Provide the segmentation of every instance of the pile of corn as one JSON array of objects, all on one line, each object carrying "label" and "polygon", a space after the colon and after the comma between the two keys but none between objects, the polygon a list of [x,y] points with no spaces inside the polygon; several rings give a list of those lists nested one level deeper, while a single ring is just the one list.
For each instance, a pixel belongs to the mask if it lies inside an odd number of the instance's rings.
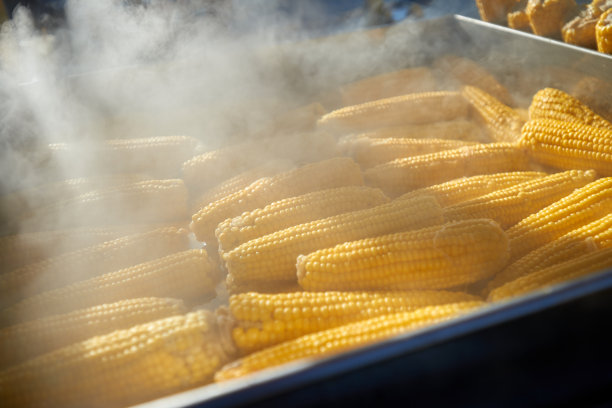
[{"label": "pile of corn", "polygon": [[[27,232],[1,237],[0,254],[0,399],[4,406],[122,406],[140,403],[216,381],[231,379],[302,358],[318,358],[435,324],[495,303],[612,267],[612,124],[578,99],[560,90],[545,87],[533,95],[527,110],[516,108],[509,91],[481,66],[453,56],[436,60],[437,71],[422,67],[393,72],[342,86],[336,106],[324,114],[319,103],[288,114],[295,126],[289,133],[199,153],[196,140],[186,138],[110,141],[94,148],[104,152],[110,167],[121,173],[74,179],[1,197],[0,205],[10,209]],[[54,145],[56,154],[64,154],[73,147]],[[434,80],[438,72],[447,80]]]}]

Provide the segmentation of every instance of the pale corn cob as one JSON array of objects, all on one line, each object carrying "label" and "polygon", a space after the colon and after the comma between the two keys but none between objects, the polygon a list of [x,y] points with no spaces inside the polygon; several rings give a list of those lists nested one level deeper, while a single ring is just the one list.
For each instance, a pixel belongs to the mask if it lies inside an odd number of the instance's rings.
[{"label": "pale corn cob", "polygon": [[448,75],[453,79],[463,85],[468,85],[478,87],[496,98],[506,105],[513,106],[514,102],[507,88],[500,83],[489,71],[479,64],[469,59],[451,55],[441,57],[434,61],[434,67],[439,70],[441,75]]},{"label": "pale corn cob", "polygon": [[561,29],[569,17],[576,12],[576,4],[574,0],[529,0],[526,9],[527,16],[529,17],[530,25],[534,34],[544,36],[556,38],[561,38]]},{"label": "pale corn cob", "polygon": [[343,106],[355,105],[375,100],[413,93],[436,91],[438,84],[430,69],[425,67],[416,67],[390,72],[356,81],[342,86],[340,90]]},{"label": "pale corn cob", "polygon": [[445,209],[445,218],[450,221],[474,218],[490,218],[498,222],[503,229],[507,229],[521,220],[571,193],[576,189],[582,187],[596,179],[595,171],[570,170],[565,172],[554,174],[533,180],[526,181],[497,191],[456,204]]},{"label": "pale corn cob", "polygon": [[251,354],[225,366],[215,374],[215,381],[223,381],[239,377],[296,360],[309,357],[314,358],[319,358],[365,345],[403,333],[424,328],[474,310],[486,304],[482,302],[462,302],[421,308],[412,311],[380,316],[365,320],[306,335]]},{"label": "pale corn cob", "polygon": [[0,292],[1,304],[5,306],[30,295],[70,284],[81,280],[88,279],[109,272],[158,258],[173,253],[188,249],[190,245],[186,229],[174,227],[165,227],[146,232],[134,234],[112,240],[30,264],[25,265],[12,271],[0,275]]},{"label": "pale corn cob", "polygon": [[220,251],[226,252],[252,239],[296,225],[320,219],[347,212],[360,210],[383,204],[390,201],[380,190],[361,186],[349,186],[317,191],[273,202],[265,207],[246,212],[237,217],[228,219],[220,223],[215,231]]},{"label": "pale corn cob", "polygon": [[214,293],[216,284],[220,281],[220,271],[208,258],[205,250],[193,250],[181,252],[75,283],[71,285],[40,293],[25,299],[1,311],[1,321],[7,325],[55,314],[65,313],[78,309],[106,303],[110,303],[129,298],[144,297],[170,297],[182,299],[191,304],[210,298]]},{"label": "pale corn cob", "polygon": [[569,122],[546,119],[528,121],[522,129],[522,136],[519,143],[534,160],[546,165],[561,169],[594,169],[602,176],[612,176],[612,130],[599,128],[581,124],[576,122]]},{"label": "pale corn cob", "polygon": [[138,298],[123,300],[118,302],[99,305],[64,314],[55,315],[15,325],[0,329],[0,366],[5,367],[15,364],[62,347],[117,330],[129,328],[136,325],[171,316],[187,313],[187,309],[181,300],[166,298]]},{"label": "pale corn cob", "polygon": [[229,297],[230,310],[237,323],[231,334],[238,349],[244,354],[252,352],[311,333],[382,315],[409,311],[422,307],[452,303],[481,300],[478,297],[459,292],[437,291],[421,291],[399,292],[301,292],[277,294],[245,293]]},{"label": "pale corn cob", "polygon": [[612,213],[570,232],[551,242],[530,252],[526,255],[510,265],[495,276],[487,285],[487,292],[493,289],[527,274],[573,259],[598,249],[612,246]]},{"label": "pale corn cob", "polygon": [[587,106],[572,96],[560,90],[552,88],[544,88],[536,93],[533,97],[529,109],[529,118],[533,120],[536,119],[550,119],[560,121],[577,122],[594,127],[612,130],[612,123],[603,118],[594,112]]},{"label": "pale corn cob", "polygon": [[446,139],[471,141],[480,142],[488,142],[491,140],[482,131],[479,125],[473,121],[464,119],[456,119],[458,120],[444,121],[419,125],[411,125],[384,127],[367,132],[345,136],[345,140],[349,140],[352,138],[366,137],[374,139],[379,138],[401,138],[424,139]]},{"label": "pale corn cob", "polygon": [[53,351],[0,372],[0,399],[5,407],[44,406],[79,407],[122,407],[144,402],[208,383],[213,379],[213,374],[224,364],[231,360],[235,352],[227,333],[226,324],[218,317],[207,311],[197,311],[189,314],[165,318],[93,338]]},{"label": "pale corn cob", "polygon": [[256,281],[280,279],[296,279],[296,259],[301,254],[307,254],[316,250],[333,246],[345,242],[406,230],[415,229],[442,223],[441,209],[433,197],[423,196],[385,204],[368,209],[346,213],[302,224],[269,234],[249,241],[224,254],[223,258],[228,271],[236,281]]},{"label": "pale corn cob", "polygon": [[518,0],[476,0],[476,4],[481,18],[484,21],[505,25],[508,22],[506,17],[510,10],[514,7]]},{"label": "pale corn cob", "polygon": [[612,247],[599,249],[579,257],[526,275],[492,290],[488,298],[489,301],[496,301],[525,294],[533,291],[605,270],[607,268],[612,267]]},{"label": "pale corn cob", "polygon": [[612,83],[609,82],[596,77],[589,76],[583,78],[575,84],[571,90],[571,94],[590,107],[595,112],[601,116],[609,122],[612,121]]},{"label": "pale corn cob", "polygon": [[499,142],[515,142],[520,138],[521,132],[521,128],[524,122],[520,116],[515,110],[504,104],[491,95],[479,88],[471,86],[464,86],[462,89],[462,94],[470,103],[475,116],[481,121],[488,130],[492,139]]},{"label": "pale corn cob", "polygon": [[118,225],[146,223],[150,224],[161,223],[182,222],[188,220],[188,209],[187,205],[188,195],[187,190],[182,180],[177,179],[139,181],[91,191],[87,193],[56,202],[52,205],[41,208],[35,215],[22,223],[23,230],[28,232],[47,229],[68,228],[72,227]]},{"label": "pale corn cob", "polygon": [[476,142],[442,139],[421,139],[399,138],[376,138],[372,139],[365,137],[346,139],[339,144],[339,148],[344,151],[365,169],[380,164],[401,158],[454,149],[466,146],[475,145]]},{"label": "pale corn cob", "polygon": [[240,215],[243,211],[250,211],[281,199],[299,195],[314,191],[330,188],[355,185],[363,185],[363,178],[359,167],[351,158],[335,158],[309,164],[290,171],[281,173],[271,177],[259,179],[244,189],[223,198],[204,207],[192,217],[191,229],[198,240],[212,244],[216,242],[214,232],[218,224],[226,219]]},{"label": "pale corn cob", "polygon": [[288,280],[245,281],[236,281],[232,275],[227,275],[225,287],[228,294],[232,295],[249,292],[266,293],[281,293],[302,292],[303,290],[298,284],[296,279]]},{"label": "pale corn cob", "polygon": [[511,171],[529,170],[529,164],[527,156],[523,150],[516,145],[505,143],[488,144],[469,146],[457,149],[400,159],[379,165],[364,171],[364,177],[368,185],[380,188],[387,194],[393,197],[403,194],[412,190],[448,181],[460,177]]},{"label": "pale corn cob", "polygon": [[309,291],[342,290],[407,290],[444,289],[472,283],[490,277],[501,270],[507,263],[509,256],[508,238],[496,222],[486,219],[461,221],[418,230],[387,235],[345,243],[299,256],[297,262],[297,275],[300,286]]},{"label": "pale corn cob", "polygon": [[603,53],[612,54],[612,8],[610,8],[600,16],[598,21],[596,25],[596,37],[597,47],[598,51]]},{"label": "pale corn cob", "polygon": [[383,127],[436,122],[463,118],[467,117],[467,103],[459,92],[447,91],[439,91],[437,92],[415,93],[383,99],[346,107],[333,111],[323,116],[318,123],[320,128],[338,131],[361,131]]},{"label": "pale corn cob", "polygon": [[510,240],[511,256],[511,262],[515,261],[529,252],[554,240],[573,230],[596,220],[612,212],[612,177],[599,179],[577,190],[560,200],[525,218],[507,231]]},{"label": "pale corn cob", "polygon": [[181,164],[195,154],[199,141],[193,137],[181,136],[168,136],[133,139],[111,139],[100,142],[78,144],[57,143],[49,145],[51,151],[60,161],[67,163],[77,161],[73,168],[78,172],[87,169],[112,173],[145,173],[152,177],[167,178],[177,177],[180,172]]},{"label": "pale corn cob", "polygon": [[419,195],[430,195],[434,197],[442,207],[450,206],[509,187],[528,181],[545,177],[547,173],[531,171],[533,172],[525,171],[523,172],[511,172],[465,177],[438,184],[412,191],[401,196],[400,199],[409,198]]}]

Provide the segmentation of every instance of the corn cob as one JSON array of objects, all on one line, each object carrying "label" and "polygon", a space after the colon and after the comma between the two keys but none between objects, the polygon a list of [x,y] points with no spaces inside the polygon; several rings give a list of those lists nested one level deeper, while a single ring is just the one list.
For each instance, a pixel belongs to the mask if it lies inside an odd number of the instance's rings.
[{"label": "corn cob", "polygon": [[588,107],[577,99],[560,90],[552,88],[546,88],[537,92],[533,97],[529,109],[529,116],[531,120],[540,119],[550,119],[560,121],[577,122],[594,127],[612,130],[612,123],[599,116]]},{"label": "corn cob", "polygon": [[228,338],[222,318],[205,311],[197,311],[189,314],[165,318],[93,338],[53,351],[0,372],[0,399],[5,407],[44,406],[81,407],[121,407],[144,402],[208,383],[212,380],[214,372],[231,359],[235,351]]},{"label": "corn cob", "polygon": [[500,83],[489,71],[479,64],[469,59],[451,55],[438,58],[434,63],[434,67],[439,70],[441,74],[448,75],[453,79],[463,85],[470,85],[481,89],[496,98],[503,103],[509,106],[514,106],[514,101],[507,88]]},{"label": "corn cob", "polygon": [[537,179],[523,182],[452,206],[445,209],[445,218],[450,221],[474,218],[490,218],[498,222],[503,229],[507,229],[521,220],[571,193],[576,189],[582,187],[595,180],[596,176],[594,171],[572,170],[554,174]]},{"label": "corn cob", "polygon": [[250,211],[281,199],[308,193],[314,191],[330,188],[363,184],[363,178],[359,167],[351,158],[335,158],[305,165],[299,168],[270,177],[257,180],[246,188],[208,205],[192,216],[191,229],[198,240],[212,243],[216,242],[214,232],[218,224],[226,219],[240,215],[243,211]]},{"label": "corn cob", "polygon": [[598,249],[612,246],[612,212],[602,218],[570,232],[547,244],[534,250],[510,265],[494,277],[487,285],[487,292],[497,287],[528,274],[575,258]]},{"label": "corn cob", "polygon": [[612,176],[612,130],[593,127],[574,122],[567,122],[545,119],[528,121],[522,130],[522,137],[519,144],[526,150],[528,154],[540,163],[560,169],[594,169],[602,176]]},{"label": "corn cob", "polygon": [[408,232],[403,232],[345,243],[299,256],[297,263],[297,275],[300,286],[309,291],[340,290],[407,290],[444,289],[475,282],[491,276],[502,269],[506,264],[509,256],[508,239],[497,223],[490,220],[466,220]]},{"label": "corn cob", "polygon": [[458,316],[483,306],[484,302],[463,302],[420,308],[412,311],[380,316],[365,320],[306,335],[254,353],[227,365],[215,374],[215,381],[222,381],[240,377],[261,370],[304,358],[319,358],[389,338],[396,335],[423,328]]},{"label": "corn cob", "polygon": [[527,181],[539,179],[547,175],[546,173],[533,171],[531,172],[526,171],[524,172],[510,172],[459,178],[442,184],[438,184],[412,191],[401,196],[400,199],[411,198],[418,195],[430,195],[434,197],[442,207],[445,207],[457,204],[507,188]]},{"label": "corn cob", "polygon": [[117,330],[129,328],[136,325],[188,312],[182,301],[176,299],[162,298],[139,298],[129,299],[79,310],[69,313],[51,316],[0,329],[0,366],[9,366],[65,346]]},{"label": "corn cob", "polygon": [[489,301],[498,301],[504,299],[521,295],[536,290],[602,271],[607,268],[612,267],[612,247],[609,247],[596,250],[582,256],[526,275],[492,290],[488,298]]},{"label": "corn cob", "polygon": [[506,17],[517,1],[515,0],[476,0],[476,4],[481,18],[484,21],[505,25],[507,21]]},{"label": "corn cob", "polygon": [[298,107],[284,112],[277,117],[264,131],[267,134],[281,134],[286,135],[290,133],[299,132],[306,132],[314,130],[317,120],[326,113],[326,110],[321,103],[317,102]]},{"label": "corn cob", "polygon": [[220,278],[220,271],[208,258],[205,250],[188,250],[151,261],[75,283],[71,285],[40,293],[25,299],[3,310],[0,319],[3,323],[14,324],[19,322],[56,314],[65,313],[79,309],[106,303],[110,303],[129,298],[144,297],[173,297],[194,303],[211,297]]},{"label": "corn cob", "polygon": [[488,136],[484,135],[479,125],[470,120],[458,119],[459,120],[444,121],[419,125],[410,125],[386,127],[373,130],[368,132],[345,136],[342,140],[350,141],[351,139],[365,137],[373,139],[382,138],[401,138],[424,139],[448,139],[481,142],[489,142]]},{"label": "corn cob", "polygon": [[173,227],[165,227],[142,233],[134,234],[108,241],[31,264],[26,265],[7,273],[0,275],[0,295],[3,306],[33,294],[67,285],[82,280],[164,256],[169,254],[188,249],[190,244],[186,229]]},{"label": "corn cob", "polygon": [[556,38],[561,38],[561,28],[565,23],[576,11],[576,4],[574,0],[529,0],[527,4],[526,11],[529,18],[531,28],[534,34],[544,36]]},{"label": "corn cob", "polygon": [[380,188],[388,195],[394,197],[412,190],[452,180],[459,177],[487,174],[510,171],[529,170],[529,165],[527,156],[522,149],[514,145],[505,143],[494,143],[466,147],[396,160],[376,166],[363,172],[366,184]]},{"label": "corn cob", "polygon": [[264,293],[281,293],[302,292],[303,290],[297,283],[296,279],[288,280],[278,280],[270,281],[272,280],[260,281],[236,281],[232,275],[227,275],[225,287],[229,295],[251,292]]},{"label": "corn cob", "polygon": [[612,212],[612,177],[598,179],[577,190],[560,200],[525,218],[511,228],[507,230],[511,249],[511,262],[515,261],[529,252],[554,240],[573,230],[596,220]]},{"label": "corn cob", "polygon": [[476,116],[487,128],[492,139],[499,142],[512,142],[516,141],[520,138],[521,128],[524,122],[516,111],[501,102],[491,95],[476,87],[470,86],[464,86],[462,89],[462,94],[469,102]]},{"label": "corn cob", "polygon": [[408,200],[388,203],[368,209],[346,213],[284,229],[247,242],[224,254],[223,258],[230,274],[238,281],[286,279],[296,279],[296,259],[301,254],[307,254],[316,250],[333,246],[343,242],[429,226],[442,223],[441,210],[436,201],[432,197],[423,196]]},{"label": "corn cob", "polygon": [[601,12],[597,12],[598,8],[587,7],[576,16],[565,24],[562,28],[562,37],[564,42],[592,49],[597,49],[597,46],[595,28]]},{"label": "corn cob", "polygon": [[508,27],[519,30],[527,32],[532,32],[528,16],[526,10],[527,0],[522,0],[520,1],[515,1],[513,8],[509,11],[507,15]]},{"label": "corn cob", "polygon": [[590,107],[595,112],[609,122],[612,121],[612,83],[609,82],[596,77],[589,76],[577,81],[571,90],[571,94]]},{"label": "corn cob", "polygon": [[596,25],[596,36],[597,48],[599,52],[605,53],[612,54],[612,8],[609,9],[600,16],[598,21]]},{"label": "corn cob", "polygon": [[[74,167],[78,171],[86,169],[92,169],[106,171],[110,173],[145,173],[152,177],[169,178],[178,176],[182,163],[194,155],[198,144],[197,139],[185,136],[170,136],[134,139],[111,139],[96,143],[73,144],[59,143],[48,145],[53,154],[63,163],[78,162]],[[77,166],[80,162],[84,166]]]},{"label": "corn cob", "polygon": [[361,186],[351,186],[317,191],[277,201],[266,206],[243,214],[235,218],[227,219],[219,224],[215,232],[221,251],[226,252],[252,239],[266,235],[296,225],[352,211],[360,210],[383,204],[390,201],[380,190]]},{"label": "corn cob", "polygon": [[379,138],[371,139],[364,137],[359,138],[345,139],[338,147],[343,150],[355,159],[363,168],[367,168],[397,159],[407,157],[442,151],[455,149],[476,144],[475,142],[439,139],[420,139],[398,138]]},{"label": "corn cob", "polygon": [[460,93],[451,91],[416,93],[382,99],[346,107],[333,111],[323,116],[318,123],[321,128],[339,131],[361,131],[383,127],[416,124],[420,124],[464,118],[467,116],[467,103]]},{"label": "corn cob", "polygon": [[413,292],[323,292],[319,293],[301,292],[278,294],[245,293],[230,297],[230,310],[237,323],[232,332],[233,338],[238,349],[244,354],[252,352],[311,333],[382,315],[404,312],[423,307],[451,303],[474,301],[481,299],[466,293],[442,291],[415,291]]},{"label": "corn cob", "polygon": [[425,67],[415,67],[391,72],[367,78],[342,86],[340,90],[343,106],[355,105],[371,101],[412,93],[437,91],[437,82],[430,69]]}]

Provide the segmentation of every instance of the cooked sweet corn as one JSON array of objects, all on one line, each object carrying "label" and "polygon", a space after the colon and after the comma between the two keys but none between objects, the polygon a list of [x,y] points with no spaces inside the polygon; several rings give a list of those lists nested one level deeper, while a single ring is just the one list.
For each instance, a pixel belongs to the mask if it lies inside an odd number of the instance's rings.
[{"label": "cooked sweet corn", "polygon": [[603,53],[612,54],[612,8],[610,8],[600,16],[595,28],[597,47],[598,51]]},{"label": "cooked sweet corn", "polygon": [[417,125],[392,126],[375,129],[371,131],[345,136],[340,142],[340,148],[344,139],[350,142],[350,139],[365,137],[373,139],[382,138],[398,138],[459,140],[479,142],[490,142],[489,138],[482,130],[480,126],[471,120],[461,119],[446,121]]},{"label": "cooked sweet corn", "polygon": [[555,38],[561,38],[561,28],[576,9],[576,4],[574,0],[529,0],[527,4],[526,11],[533,32],[537,35],[545,36]]}]

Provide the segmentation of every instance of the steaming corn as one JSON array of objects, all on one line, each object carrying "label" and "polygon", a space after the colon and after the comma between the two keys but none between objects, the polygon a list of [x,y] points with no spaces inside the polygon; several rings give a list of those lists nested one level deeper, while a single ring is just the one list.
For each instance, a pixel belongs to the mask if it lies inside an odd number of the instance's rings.
[{"label": "steaming corn", "polygon": [[256,281],[296,279],[296,260],[298,256],[349,241],[391,233],[404,230],[409,230],[442,223],[442,216],[440,207],[432,197],[423,196],[412,199],[388,203],[368,209],[346,213],[284,229],[249,241],[224,254],[223,259],[229,272],[236,281]]},{"label": "steaming corn", "polygon": [[340,140],[340,150],[344,144],[343,142],[348,142],[350,147],[350,139],[358,139],[362,137],[366,137],[371,139],[386,138],[436,139],[473,141],[476,142],[490,142],[488,138],[482,131],[479,125],[473,121],[464,119],[458,119],[456,120],[446,121],[417,125],[392,126],[375,129],[370,131],[353,135],[348,135]]},{"label": "steaming corn", "polygon": [[545,36],[555,38],[561,38],[561,29],[564,24],[576,9],[576,4],[574,0],[529,0],[527,4],[526,11],[529,18],[532,31],[537,35]]},{"label": "steaming corn", "polygon": [[492,290],[488,298],[489,301],[497,301],[508,298],[518,296],[537,290],[592,274],[603,270],[612,267],[612,247],[609,247],[596,250],[579,257],[526,275],[505,284]]},{"label": "steaming corn", "polygon": [[573,122],[569,122],[544,119],[528,121],[522,130],[522,137],[519,143],[533,159],[541,163],[561,169],[595,169],[600,175],[607,176],[612,175],[612,129],[604,129]]},{"label": "steaming corn", "polygon": [[427,306],[460,302],[479,301],[477,297],[465,293],[442,291],[413,291],[411,292],[301,292],[277,294],[245,293],[230,297],[230,311],[237,322],[232,332],[233,338],[238,349],[244,354],[249,353],[311,333],[382,315],[404,312]]},{"label": "steaming corn", "polygon": [[612,83],[596,77],[591,76],[587,76],[580,79],[571,89],[571,94],[590,107],[595,112],[609,122],[612,121]]},{"label": "steaming corn", "polygon": [[416,93],[382,99],[346,107],[333,111],[323,116],[319,121],[319,128],[337,131],[361,131],[383,127],[416,124],[421,124],[465,118],[467,114],[467,103],[460,93],[451,91]]},{"label": "steaming corn", "polygon": [[484,125],[487,128],[492,139],[499,142],[516,142],[520,137],[521,131],[524,121],[517,112],[486,92],[476,87],[470,86],[464,86],[462,90],[462,95],[469,101],[476,116]]},{"label": "steaming corn", "polygon": [[412,191],[401,196],[400,199],[411,198],[420,195],[430,195],[434,197],[442,207],[445,207],[457,204],[507,188],[527,181],[539,179],[547,175],[544,172],[525,171],[523,172],[510,172],[459,178],[445,183],[437,184]]},{"label": "steaming corn", "polygon": [[150,231],[126,236],[112,240],[30,264],[25,265],[10,272],[0,275],[0,291],[1,303],[5,306],[30,295],[70,284],[82,280],[88,279],[109,272],[158,258],[170,254],[188,249],[189,245],[188,231],[184,228],[170,227],[165,227]]},{"label": "steaming corn", "polygon": [[425,307],[411,311],[375,317],[303,336],[251,354],[227,365],[215,374],[215,381],[223,381],[240,377],[265,369],[304,358],[319,358],[389,338],[396,335],[427,327],[472,311],[479,307],[485,306],[483,302],[472,301]]},{"label": "steaming corn", "polygon": [[0,399],[5,407],[44,406],[76,407],[85,405],[91,407],[121,407],[140,403],[209,383],[213,378],[214,372],[231,359],[235,352],[226,332],[225,322],[207,311],[198,311],[189,314],[165,318],[89,339],[48,353],[0,372]]},{"label": "steaming corn", "polygon": [[612,54],[612,8],[610,8],[600,16],[595,28],[597,47],[598,51],[604,53]]},{"label": "steaming corn", "polygon": [[553,241],[532,251],[507,267],[494,277],[487,285],[487,292],[528,274],[578,257],[602,248],[612,247],[612,212],[602,218],[596,220],[584,226],[572,231]]},{"label": "steaming corn", "polygon": [[572,170],[554,174],[533,180],[527,181],[478,197],[456,204],[445,209],[445,216],[447,220],[459,220],[473,218],[490,218],[498,222],[503,229],[507,229],[521,220],[571,193],[575,190],[595,180],[596,176],[594,171]]},{"label": "steaming corn", "polygon": [[577,190],[537,212],[525,218],[509,229],[507,233],[510,240],[511,254],[511,262],[515,261],[529,252],[562,236],[573,230],[596,220],[612,212],[612,177],[598,179]]},{"label": "steaming corn", "polygon": [[277,201],[266,206],[243,214],[234,218],[227,219],[219,224],[215,232],[219,245],[220,251],[227,252],[240,245],[250,240],[293,226],[343,213],[365,209],[386,203],[389,199],[380,190],[361,186],[351,186],[317,191]]},{"label": "steaming corn", "polygon": [[214,233],[218,224],[226,219],[238,216],[243,212],[253,210],[282,199],[324,189],[346,186],[363,185],[363,178],[359,167],[351,158],[335,158],[308,164],[299,168],[270,177],[257,180],[246,188],[210,204],[203,208],[192,217],[191,229],[198,240],[211,244],[216,242]]},{"label": "steaming corn", "polygon": [[64,314],[55,315],[15,325],[0,329],[0,367],[7,367],[26,360],[62,347],[117,330],[129,328],[136,325],[171,316],[187,313],[187,309],[181,300],[166,298],[136,298],[91,307]]},{"label": "steaming corn", "polygon": [[1,311],[0,320],[3,324],[13,324],[50,315],[70,312],[77,309],[139,297],[170,297],[184,300],[190,304],[201,303],[212,296],[221,277],[218,268],[208,257],[205,250],[193,250],[185,251],[116,271],[49,291],[40,293],[25,299]]},{"label": "steaming corn", "polygon": [[529,164],[527,156],[523,150],[516,145],[505,143],[488,144],[469,146],[457,149],[400,159],[379,165],[365,171],[364,176],[367,184],[381,189],[387,194],[393,197],[403,194],[411,190],[426,187],[455,179],[461,177],[512,171],[529,170]]},{"label": "steaming corn", "polygon": [[509,256],[508,239],[497,223],[490,220],[467,220],[414,231],[404,232],[340,244],[336,246],[320,250],[298,257],[297,266],[298,283],[305,289],[312,291],[339,290],[406,290],[443,289],[471,283],[487,278],[500,271],[507,263]]}]

